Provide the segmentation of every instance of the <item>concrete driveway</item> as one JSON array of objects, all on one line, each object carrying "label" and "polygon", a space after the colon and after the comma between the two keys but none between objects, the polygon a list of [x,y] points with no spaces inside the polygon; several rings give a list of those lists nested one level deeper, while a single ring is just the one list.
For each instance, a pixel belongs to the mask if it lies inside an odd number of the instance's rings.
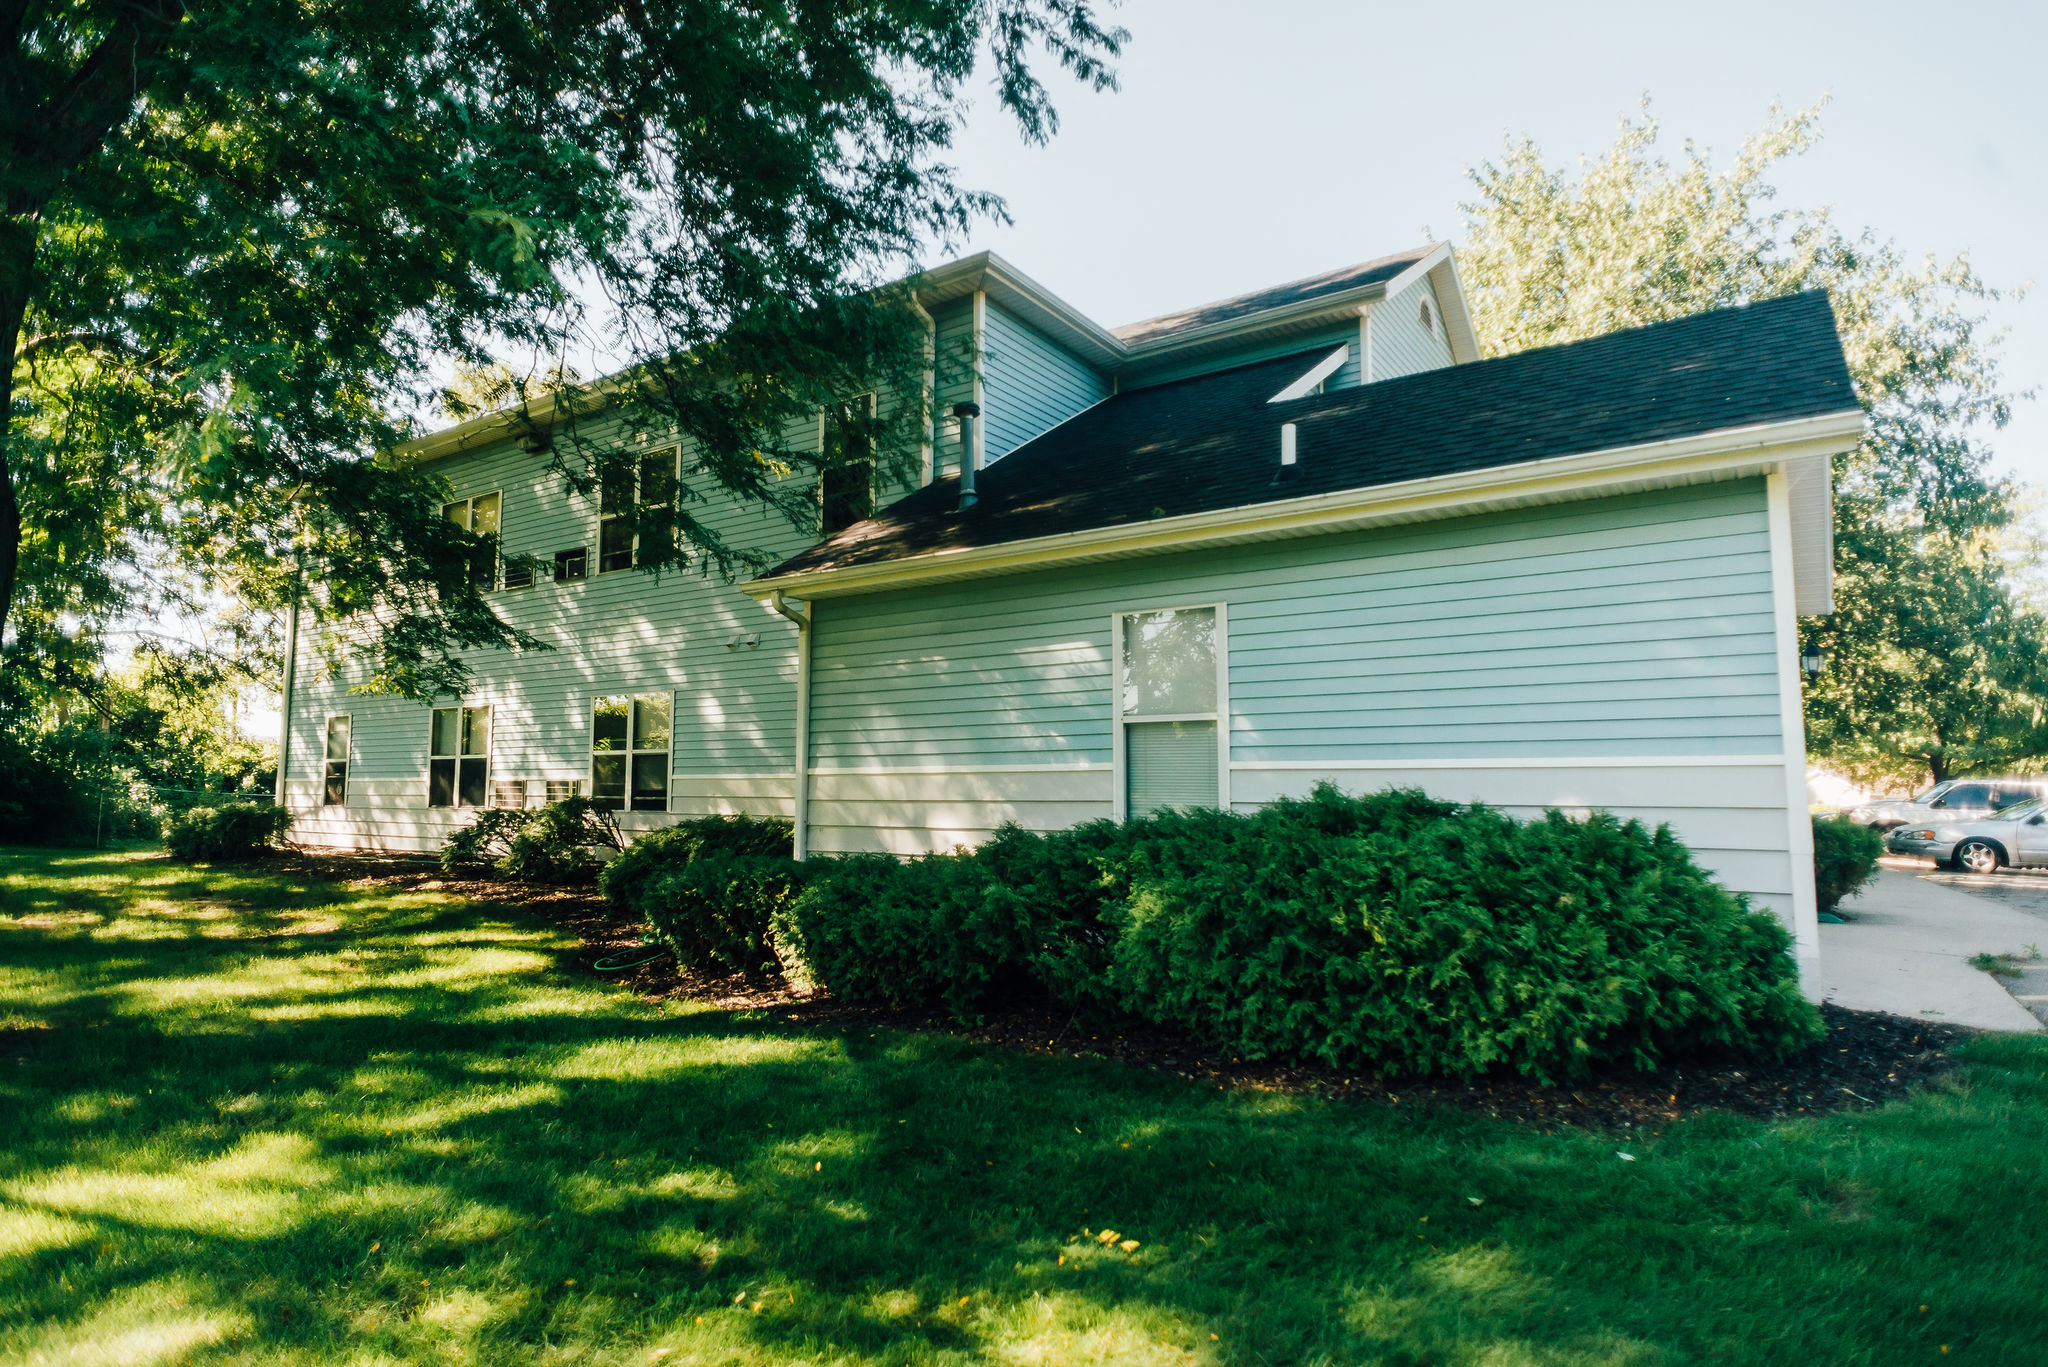
[{"label": "concrete driveway", "polygon": [[[1842,1006],[1994,1030],[2041,1031],[2048,1020],[2048,966],[2039,957],[2048,942],[2048,873],[2003,871],[1986,877],[1936,871],[1927,862],[1887,856],[1877,879],[1839,909],[1849,923],[1820,926],[1820,961],[1805,974],[1805,989],[1812,1000],[1831,1000]],[[1985,953],[2034,958],[2021,979],[2000,979],[1970,966],[1971,957]]]}]

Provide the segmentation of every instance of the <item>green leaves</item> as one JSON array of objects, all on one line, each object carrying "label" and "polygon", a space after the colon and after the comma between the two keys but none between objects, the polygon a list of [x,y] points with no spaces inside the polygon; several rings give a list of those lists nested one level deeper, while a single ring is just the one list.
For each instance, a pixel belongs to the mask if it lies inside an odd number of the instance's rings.
[{"label": "green leaves", "polygon": [[[266,612],[309,590],[371,687],[418,695],[459,688],[474,650],[534,645],[502,623],[463,573],[474,549],[435,516],[436,481],[372,455],[417,434],[445,369],[531,355],[548,377],[505,394],[536,434],[541,403],[580,399],[549,433],[559,476],[574,485],[641,432],[684,439],[693,498],[675,501],[645,569],[745,567],[751,548],[725,544],[700,516],[705,501],[739,495],[815,520],[803,480],[832,458],[787,437],[793,419],[920,371],[923,334],[903,295],[875,288],[1001,201],[958,186],[941,156],[967,113],[967,84],[984,65],[1027,137],[1050,132],[1053,112],[1033,63],[1048,61],[1101,88],[1123,37],[1077,0],[871,0],[837,5],[737,5],[724,0],[482,0],[220,0],[166,7],[154,0],[88,0],[32,10],[0,39],[0,334],[14,363],[0,382],[0,613],[18,658],[95,657],[103,623],[171,595],[177,571]],[[601,419],[566,365],[572,352],[624,368]],[[912,413],[900,413],[883,463],[915,451]]]},{"label": "green leaves", "polygon": [[1982,309],[2001,296],[1963,258],[1912,263],[1889,241],[1844,229],[1823,212],[1778,208],[1768,174],[1778,162],[1806,151],[1819,137],[1819,108],[1772,116],[1724,170],[1690,143],[1677,164],[1656,155],[1659,127],[1646,113],[1575,177],[1547,166],[1535,144],[1523,140],[1475,171],[1461,266],[1483,348],[1494,355],[1812,288],[1828,289],[1870,433],[1862,447],[1835,460],[1835,614],[1801,623],[1802,638],[1828,652],[1823,676],[1806,687],[1809,750],[1866,778],[1904,780],[2007,765],[2048,751],[2048,621],[2023,578],[2037,551],[2018,522],[2015,488],[1991,472],[1984,436],[2005,423],[2011,406]]}]

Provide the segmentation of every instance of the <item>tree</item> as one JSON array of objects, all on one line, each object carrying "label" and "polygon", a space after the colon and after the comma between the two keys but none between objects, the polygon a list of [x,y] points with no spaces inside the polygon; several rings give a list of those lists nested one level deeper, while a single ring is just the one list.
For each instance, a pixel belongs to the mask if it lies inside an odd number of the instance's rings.
[{"label": "tree", "polygon": [[[13,669],[93,658],[90,624],[160,591],[157,568],[173,561],[203,575],[208,589],[274,611],[310,583],[323,612],[355,623],[376,664],[372,686],[424,697],[460,686],[463,648],[534,645],[497,618],[469,572],[483,545],[440,519],[438,481],[402,460],[368,458],[413,436],[439,364],[483,367],[504,351],[541,356],[540,377],[510,386],[516,408],[553,408],[556,467],[577,488],[595,487],[607,454],[578,421],[601,398],[609,421],[692,438],[693,477],[668,513],[672,551],[649,569],[729,570],[745,558],[691,515],[692,503],[722,493],[762,499],[800,517],[807,506],[789,476],[826,458],[784,442],[790,417],[920,365],[921,333],[906,295],[883,284],[924,248],[1002,205],[959,185],[940,158],[964,117],[976,68],[992,69],[998,103],[1036,140],[1057,126],[1034,64],[1041,55],[1100,89],[1125,35],[1098,22],[1088,0],[210,0],[0,0],[0,335],[13,359],[0,384],[0,617]],[[568,383],[568,352],[579,344],[625,360],[626,374],[600,393]]]},{"label": "tree", "polygon": [[1993,476],[1984,435],[2005,425],[2014,396],[2005,389],[1984,307],[2002,297],[1961,257],[1912,265],[1890,241],[1840,228],[1827,212],[1775,208],[1770,169],[1816,142],[1819,109],[1772,117],[1723,171],[1690,142],[1676,165],[1655,153],[1659,129],[1646,107],[1640,121],[1624,120],[1617,142],[1574,175],[1548,166],[1533,141],[1517,141],[1475,170],[1460,264],[1483,349],[1495,355],[1813,288],[1829,291],[1869,431],[1857,450],[1835,458],[1835,614],[1801,624],[1802,638],[1826,650],[1826,666],[1805,692],[1810,751],[1867,778],[1935,777],[2048,756],[2048,623],[2024,574],[2034,558],[2012,483]]}]

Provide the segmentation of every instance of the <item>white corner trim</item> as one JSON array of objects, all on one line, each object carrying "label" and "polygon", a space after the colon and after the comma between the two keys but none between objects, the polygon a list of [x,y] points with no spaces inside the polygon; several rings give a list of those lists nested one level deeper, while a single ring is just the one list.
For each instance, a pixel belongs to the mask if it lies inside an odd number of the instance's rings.
[{"label": "white corner trim", "polygon": [[1781,468],[1767,476],[1767,505],[1771,561],[1774,630],[1784,752],[1785,798],[1796,952],[1803,965],[1816,963],[1819,955],[1818,909],[1814,873],[1812,830],[1806,790],[1806,751],[1799,661],[1790,478]]},{"label": "white corner trim", "polygon": [[983,546],[942,550],[893,560],[751,580],[740,587],[763,600],[777,591],[812,599],[1126,556],[1366,527],[1559,501],[1609,489],[1630,490],[1712,478],[1764,474],[1780,461],[1850,449],[1862,438],[1865,417],[1859,409],[1819,417],[1722,429],[1679,439],[1573,454],[1387,484]]},{"label": "white corner trim", "polygon": [[1346,343],[1339,346],[1302,376],[1274,395],[1267,402],[1277,403],[1309,396],[1330,376],[1342,368],[1350,357],[1350,345]]}]

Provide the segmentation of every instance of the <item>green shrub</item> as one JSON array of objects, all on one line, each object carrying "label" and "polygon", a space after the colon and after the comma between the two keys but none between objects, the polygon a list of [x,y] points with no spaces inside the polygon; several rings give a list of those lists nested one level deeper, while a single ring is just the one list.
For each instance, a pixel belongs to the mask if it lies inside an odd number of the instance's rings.
[{"label": "green shrub", "polygon": [[451,873],[466,869],[488,869],[506,877],[544,884],[570,884],[594,880],[604,865],[607,851],[618,852],[623,840],[610,811],[579,795],[535,809],[483,809],[468,825],[450,833],[440,854],[443,869]]},{"label": "green shrub", "polygon": [[939,1001],[963,1019],[972,1019],[994,984],[1016,966],[1018,935],[1003,913],[1008,904],[991,904],[989,874],[967,853],[925,855],[904,862],[887,855],[857,855],[826,861],[775,924],[776,941],[784,966],[844,999],[907,1006]]},{"label": "green shrub", "polygon": [[608,863],[599,878],[600,890],[616,909],[627,914],[643,914],[640,904],[642,890],[655,875],[680,868],[699,858],[715,855],[739,858],[789,858],[793,852],[792,823],[785,818],[765,818],[742,815],[715,815],[689,819],[636,837],[619,856]]},{"label": "green shrub", "polygon": [[1119,827],[1103,821],[1046,837],[1009,828],[978,850],[900,861],[881,855],[831,860],[776,917],[775,944],[784,961],[838,997],[903,1006],[936,1002],[969,1017],[1005,986],[1032,982],[1081,1009],[1117,1009],[1187,1030],[1244,1056],[1302,1058],[1400,1073],[1467,1075],[1498,1066],[1541,1078],[1571,1078],[1604,1059],[1650,1067],[1676,1052],[1716,1047],[1769,1056],[1815,1039],[1819,1019],[1800,993],[1784,927],[1716,886],[1671,833],[1598,815],[1581,822],[1553,812],[1533,824],[1399,790],[1354,799],[1327,787],[1247,817],[1212,811],[1169,812]]},{"label": "green shrub", "polygon": [[492,870],[508,851],[511,841],[531,820],[533,813],[529,810],[488,808],[478,811],[470,823],[451,832],[444,842],[439,857],[443,870],[451,875],[465,871]]},{"label": "green shrub", "polygon": [[162,834],[171,855],[179,860],[213,862],[249,859],[258,855],[289,828],[292,818],[288,810],[270,803],[245,801],[193,806],[165,819]]},{"label": "green shrub", "polygon": [[1840,902],[1874,878],[1878,870],[1878,860],[1884,849],[1884,838],[1878,830],[1857,824],[1846,817],[1815,817],[1812,821],[1816,888],[1819,912],[1833,912]]},{"label": "green shrub", "polygon": [[[1817,1013],[1801,996],[1784,926],[1716,886],[1665,827],[1653,832],[1602,813],[1580,821],[1555,812],[1527,825],[1477,805],[1435,817],[1413,794],[1357,800],[1327,792],[1242,818],[1203,813],[1163,820],[1131,844],[1128,900],[1119,907],[1110,983],[1129,1009],[1152,1021],[1179,1026],[1249,1057],[1295,1057],[1406,1074],[1468,1075],[1499,1066],[1542,1079],[1569,1079],[1608,1059],[1652,1068],[1669,1054],[1711,1046],[1774,1056],[1818,1037]],[[1354,834],[1331,834],[1337,807],[1356,802]]]},{"label": "green shrub", "polygon": [[580,795],[549,804],[533,811],[530,819],[510,838],[504,855],[494,866],[501,874],[524,881],[551,884],[569,884],[595,881],[608,856],[616,856],[624,841],[611,811]]},{"label": "green shrub", "polygon": [[772,924],[802,886],[806,868],[788,857],[739,856],[708,854],[675,868],[659,871],[642,885],[636,897],[642,914],[655,934],[673,949],[681,964],[701,972],[758,974],[778,967],[770,942]]}]

